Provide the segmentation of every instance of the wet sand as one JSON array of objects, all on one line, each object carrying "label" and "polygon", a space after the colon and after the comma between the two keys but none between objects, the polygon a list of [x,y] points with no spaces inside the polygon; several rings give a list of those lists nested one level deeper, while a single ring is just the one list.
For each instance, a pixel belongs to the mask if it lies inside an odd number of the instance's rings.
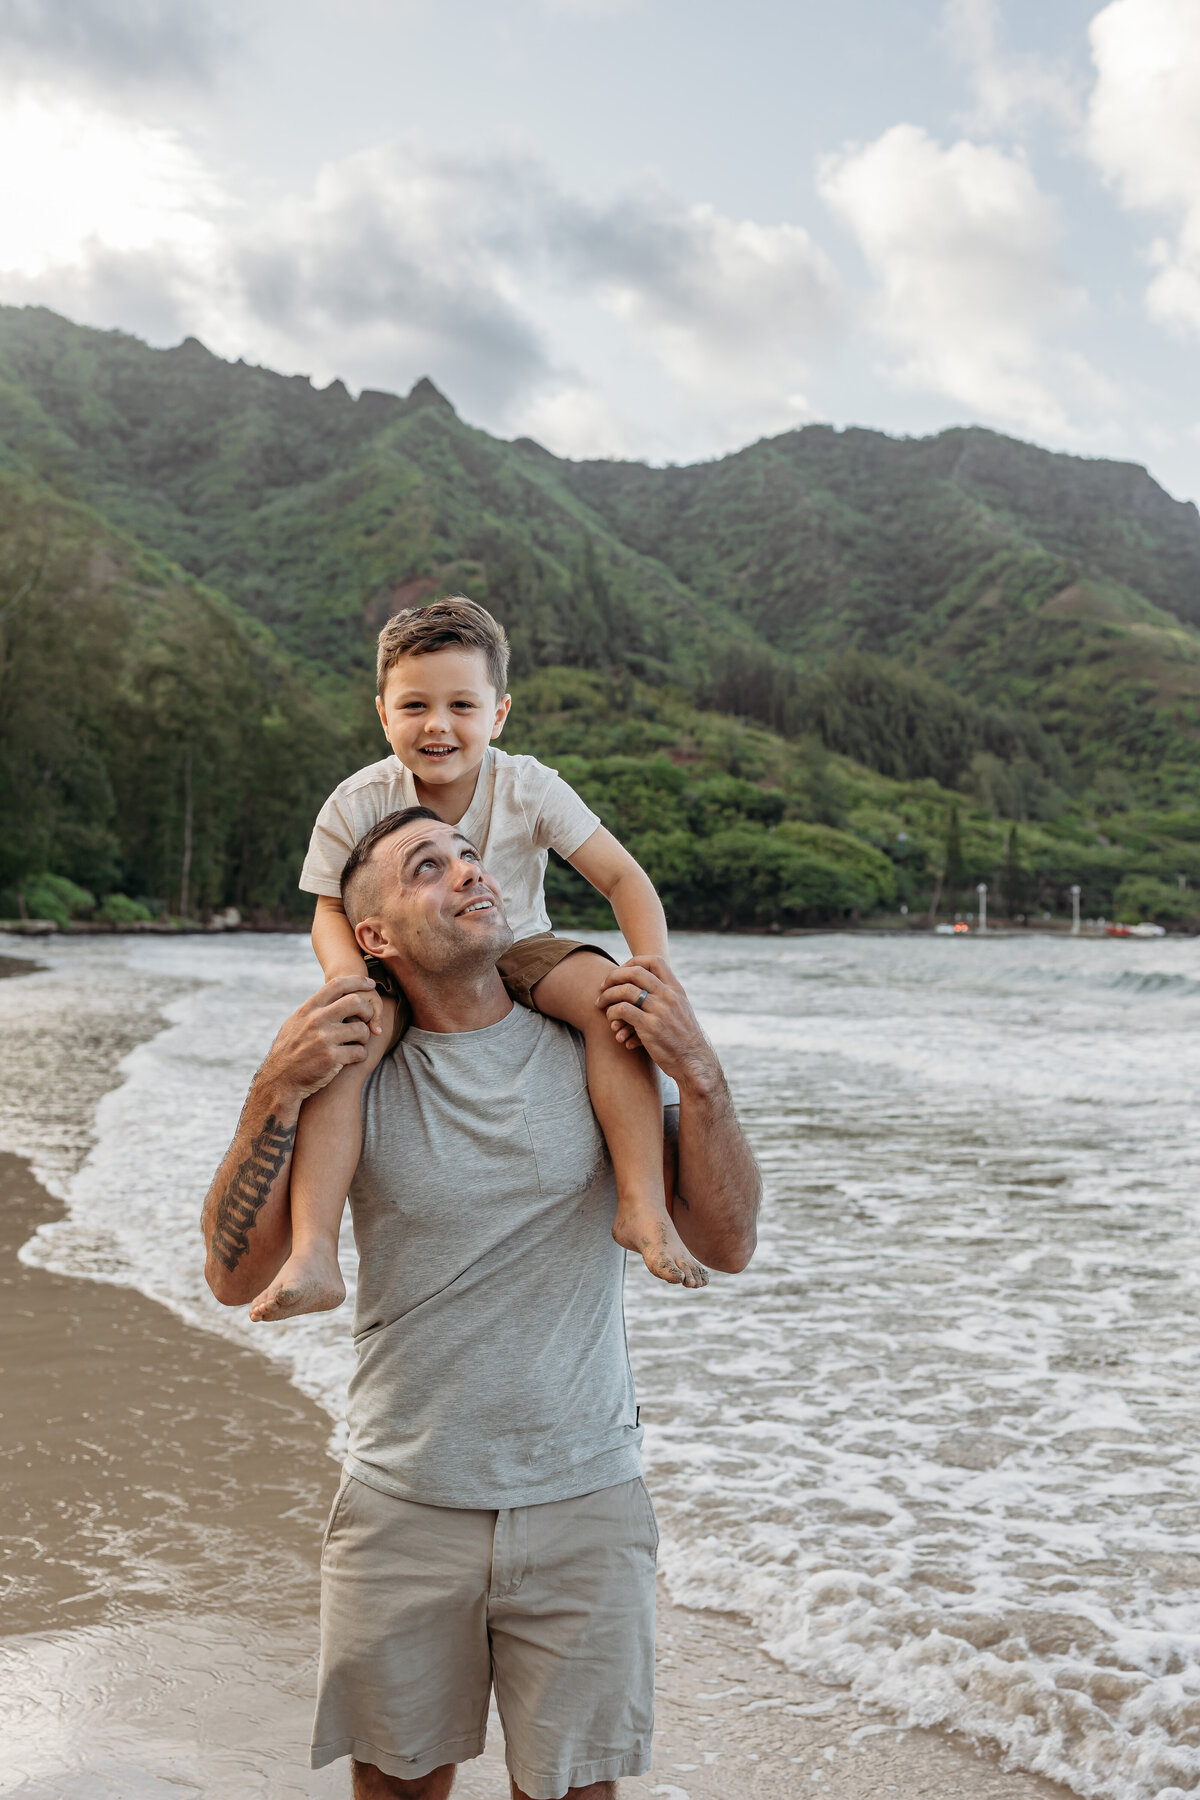
[{"label": "wet sand", "polygon": [[[0,1156],[0,1550],[0,1741],[0,1793],[28,1800],[278,1800],[347,1794],[346,1765],[312,1774],[305,1762],[316,1663],[319,1534],[338,1474],[327,1448],[330,1420],[262,1358],[196,1329],[137,1292],[24,1267],[15,1251],[59,1207],[14,1156]],[[654,1773],[621,1785],[625,1798],[654,1793],[662,1800],[779,1800],[810,1792],[851,1800],[891,1793],[920,1800],[969,1794],[975,1800],[1052,1800],[1066,1791],[1026,1774],[1008,1773],[961,1742],[865,1717],[846,1695],[786,1673],[761,1652],[741,1619],[677,1609],[661,1598],[658,1721]],[[463,1768],[455,1791],[466,1800],[500,1800],[507,1792],[496,1722],[485,1757]]]}]

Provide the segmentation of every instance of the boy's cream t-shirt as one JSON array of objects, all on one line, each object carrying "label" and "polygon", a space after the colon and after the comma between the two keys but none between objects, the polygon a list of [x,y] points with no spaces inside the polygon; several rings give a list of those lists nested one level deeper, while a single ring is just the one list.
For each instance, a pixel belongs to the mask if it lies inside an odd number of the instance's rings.
[{"label": "boy's cream t-shirt", "polygon": [[[500,885],[508,921],[518,941],[551,929],[543,889],[548,849],[568,858],[585,843],[602,822],[557,772],[527,755],[512,756],[490,745],[480,767],[475,793],[457,828],[479,849],[485,869]],[[419,804],[412,773],[393,755],[362,769],[339,785],[323,806],[316,821],[299,882],[302,891],[340,898],[340,874],[353,847],[369,828],[390,812]]]}]

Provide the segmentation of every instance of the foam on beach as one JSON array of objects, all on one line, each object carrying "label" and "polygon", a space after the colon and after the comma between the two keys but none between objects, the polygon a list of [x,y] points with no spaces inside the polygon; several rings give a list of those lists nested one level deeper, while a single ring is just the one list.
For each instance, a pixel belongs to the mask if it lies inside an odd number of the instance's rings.
[{"label": "foam on beach", "polygon": [[[1097,1800],[1166,1800],[1200,1783],[1200,1428],[1193,1399],[1200,1362],[1199,1240],[1192,1194],[1200,1135],[1191,1076],[1200,945],[1006,942],[681,938],[676,960],[720,1049],[768,1181],[762,1250],[747,1274],[683,1296],[629,1268],[630,1333],[670,1592],[683,1604],[747,1612],[780,1662],[852,1692],[879,1718],[958,1729]],[[122,1082],[72,1125],[65,1102],[38,1142],[14,1142],[35,1126],[0,1108],[0,1139],[34,1157],[69,1203],[66,1219],[42,1228],[23,1254],[39,1266],[142,1288],[190,1319],[269,1354],[337,1420],[350,1363],[349,1310],[265,1328],[217,1307],[203,1286],[196,1221],[202,1193],[230,1135],[245,1088],[280,1019],[316,982],[304,939],[242,938],[39,943],[47,973],[0,984],[6,1033],[27,1004],[159,1011],[168,1027],[124,1057]]]}]

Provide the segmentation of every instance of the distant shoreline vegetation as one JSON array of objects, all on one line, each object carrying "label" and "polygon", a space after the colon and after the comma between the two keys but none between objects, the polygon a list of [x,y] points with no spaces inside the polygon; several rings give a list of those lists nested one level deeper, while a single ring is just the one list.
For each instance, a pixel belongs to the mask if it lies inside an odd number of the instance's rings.
[{"label": "distant shoreline vegetation", "polygon": [[[165,353],[31,309],[0,308],[0,916],[141,926],[164,916],[206,923],[230,907],[258,927],[295,923],[309,907],[295,885],[313,815],[337,780],[384,749],[371,708],[371,641],[390,611],[462,589],[496,610],[514,642],[514,712],[502,743],[556,765],[648,867],[677,929],[794,929],[971,912],[982,881],[993,921],[1066,914],[1078,883],[1083,914],[1200,928],[1200,519],[1133,467],[1056,455],[975,429],[915,441],[811,426],[693,469],[562,461],[526,440],[510,446],[466,425],[428,381],[405,399],[327,389],[215,359],[193,340]],[[563,865],[548,878],[552,917],[562,926],[611,924],[605,906]]]}]

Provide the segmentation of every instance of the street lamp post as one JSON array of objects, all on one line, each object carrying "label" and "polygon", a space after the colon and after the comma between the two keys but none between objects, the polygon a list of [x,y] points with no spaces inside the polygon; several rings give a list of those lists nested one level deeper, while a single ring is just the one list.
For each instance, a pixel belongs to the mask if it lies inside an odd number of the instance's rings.
[{"label": "street lamp post", "polygon": [[987,931],[987,885],[981,882],[977,884],[978,906],[978,927],[980,934]]},{"label": "street lamp post", "polygon": [[1071,935],[1080,935],[1080,904],[1081,888],[1079,884],[1073,884],[1070,889],[1072,904],[1072,920]]}]

